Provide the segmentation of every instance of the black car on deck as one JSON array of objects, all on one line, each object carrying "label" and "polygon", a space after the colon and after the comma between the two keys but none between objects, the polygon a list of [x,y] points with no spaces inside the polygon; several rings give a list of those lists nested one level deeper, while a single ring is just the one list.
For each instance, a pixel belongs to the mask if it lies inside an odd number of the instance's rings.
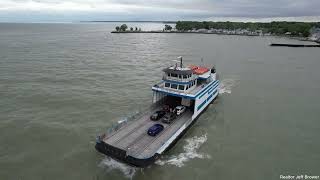
[{"label": "black car on deck", "polygon": [[150,120],[151,120],[155,121],[160,119],[167,113],[164,111],[157,111],[150,116]]},{"label": "black car on deck", "polygon": [[163,124],[164,123],[170,124],[175,118],[176,120],[176,114],[174,113],[167,113],[162,120]]}]

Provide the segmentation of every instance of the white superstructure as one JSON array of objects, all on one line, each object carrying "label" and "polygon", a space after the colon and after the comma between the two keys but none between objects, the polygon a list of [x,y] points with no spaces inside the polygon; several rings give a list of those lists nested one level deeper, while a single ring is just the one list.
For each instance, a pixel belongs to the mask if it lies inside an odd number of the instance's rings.
[{"label": "white superstructure", "polygon": [[153,93],[153,104],[161,100],[165,97],[177,97],[177,105],[182,105],[193,111],[192,119],[195,119],[212,101],[218,95],[218,91],[219,81],[217,78],[215,68],[209,68],[198,66],[191,65],[191,66],[184,67],[182,63],[182,57],[180,66],[177,65],[164,69],[164,73],[162,81],[152,87]]}]

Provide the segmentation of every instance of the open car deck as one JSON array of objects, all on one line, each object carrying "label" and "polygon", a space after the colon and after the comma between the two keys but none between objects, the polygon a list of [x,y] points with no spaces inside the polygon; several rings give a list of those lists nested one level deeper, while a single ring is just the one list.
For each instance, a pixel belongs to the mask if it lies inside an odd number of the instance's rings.
[{"label": "open car deck", "polygon": [[[179,116],[170,124],[161,123],[161,119],[157,121],[150,121],[150,115],[158,109],[152,109],[151,111],[147,112],[140,118],[136,120],[130,122],[111,134],[107,135],[103,140],[103,142],[111,146],[125,151],[127,156],[133,157],[137,159],[146,159],[151,157],[155,155],[159,150],[186,122],[191,121],[192,114],[191,110],[187,109],[184,113]],[[164,125],[164,130],[154,137],[148,135],[147,131],[150,127],[156,123]]]}]

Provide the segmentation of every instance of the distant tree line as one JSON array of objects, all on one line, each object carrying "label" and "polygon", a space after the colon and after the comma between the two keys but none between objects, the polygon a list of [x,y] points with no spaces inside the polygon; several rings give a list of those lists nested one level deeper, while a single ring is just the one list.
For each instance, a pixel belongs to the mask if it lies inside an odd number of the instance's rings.
[{"label": "distant tree line", "polygon": [[277,35],[283,35],[287,33],[288,32],[293,36],[302,36],[306,37],[310,35],[310,31],[312,27],[320,28],[320,22],[312,23],[314,22],[278,22],[262,23],[258,22],[256,23],[250,22],[246,23],[242,22],[217,22],[205,21],[201,22],[193,21],[179,21],[177,22],[176,23],[176,29],[179,31],[183,31],[195,29],[223,29],[230,30],[243,29],[247,29],[252,31],[261,30],[265,33],[271,33]]},{"label": "distant tree line", "polygon": [[[117,31],[127,31],[128,27],[126,24],[122,24],[121,26],[116,26],[115,29]],[[136,28],[130,27],[130,31],[141,31],[141,28],[135,27]]]}]

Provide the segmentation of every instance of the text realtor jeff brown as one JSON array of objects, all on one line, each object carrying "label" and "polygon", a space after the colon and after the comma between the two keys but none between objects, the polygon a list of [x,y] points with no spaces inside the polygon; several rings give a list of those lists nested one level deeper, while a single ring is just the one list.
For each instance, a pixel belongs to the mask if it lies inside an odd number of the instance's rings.
[{"label": "text realtor jeff brown", "polygon": [[313,180],[320,179],[320,176],[316,176],[304,175],[295,175],[297,176],[291,175],[280,175],[280,179],[294,179],[299,180],[297,179],[304,180]]}]

